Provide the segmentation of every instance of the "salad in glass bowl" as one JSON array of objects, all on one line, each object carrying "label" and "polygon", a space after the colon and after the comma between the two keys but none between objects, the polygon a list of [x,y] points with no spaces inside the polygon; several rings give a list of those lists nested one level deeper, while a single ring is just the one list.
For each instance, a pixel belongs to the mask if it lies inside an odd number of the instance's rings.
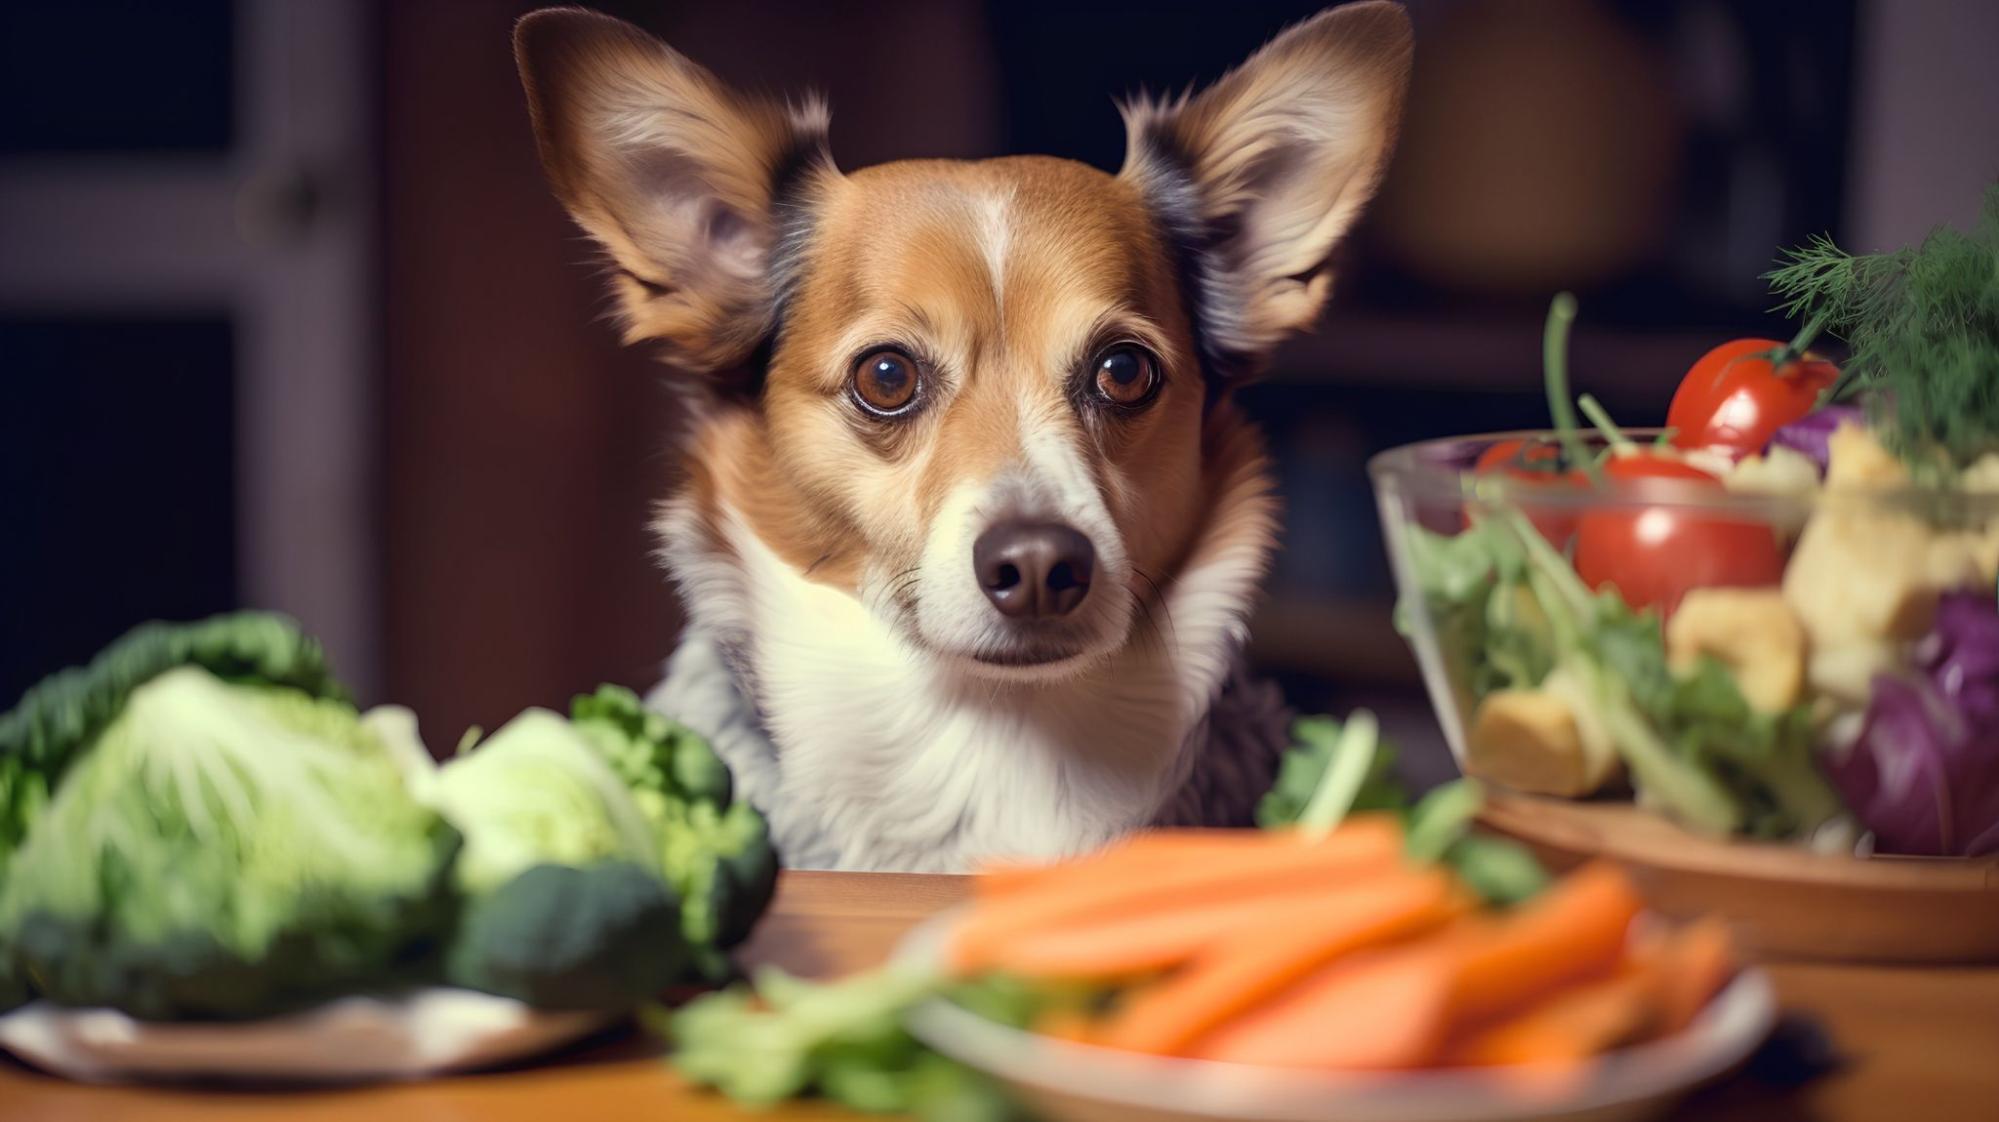
[{"label": "salad in glass bowl", "polygon": [[[1971,235],[1943,229],[1908,250],[1857,258],[1822,240],[1786,255],[1770,280],[1801,328],[1791,341],[1741,340],[1717,347],[1692,367],[1672,401],[1665,429],[1621,430],[1591,398],[1570,398],[1565,349],[1575,301],[1559,296],[1549,318],[1546,359],[1552,430],[1433,441],[1386,451],[1371,464],[1399,590],[1398,622],[1415,647],[1451,747],[1466,773],[1516,791],[1565,798],[1629,796],[1697,834],[1786,840],[1833,852],[1963,858],[1999,854],[1999,187]],[[1839,366],[1809,348],[1825,332],[1844,340],[1848,357]]]}]

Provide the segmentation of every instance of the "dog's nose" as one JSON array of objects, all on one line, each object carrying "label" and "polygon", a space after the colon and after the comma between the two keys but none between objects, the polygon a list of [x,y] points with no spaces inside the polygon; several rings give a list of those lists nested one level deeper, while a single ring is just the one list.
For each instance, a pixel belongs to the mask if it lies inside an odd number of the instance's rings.
[{"label": "dog's nose", "polygon": [[1003,615],[1025,619],[1058,617],[1072,612],[1087,597],[1096,559],[1091,541],[1079,531],[1061,524],[999,523],[985,530],[974,543],[973,560],[976,575],[986,596]]}]

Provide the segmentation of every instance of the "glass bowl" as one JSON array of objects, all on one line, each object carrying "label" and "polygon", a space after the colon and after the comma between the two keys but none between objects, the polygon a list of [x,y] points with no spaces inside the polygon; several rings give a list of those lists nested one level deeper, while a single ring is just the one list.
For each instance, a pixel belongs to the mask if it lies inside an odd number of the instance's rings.
[{"label": "glass bowl", "polygon": [[[1442,731],[1460,770],[1494,789],[1488,820],[1563,862],[1609,853],[1652,873],[1652,905],[1671,915],[1718,909],[1745,919],[1747,940],[1766,949],[1851,958],[1923,960],[1999,958],[1999,671],[1999,489],[1906,483],[1758,494],[1682,478],[1570,479],[1478,470],[1479,460],[1501,441],[1553,442],[1547,431],[1488,434],[1410,444],[1381,453],[1369,463],[1398,595],[1397,626],[1412,645]],[[1630,431],[1640,448],[1659,434]],[[1966,923],[1966,906],[1991,919]]]}]

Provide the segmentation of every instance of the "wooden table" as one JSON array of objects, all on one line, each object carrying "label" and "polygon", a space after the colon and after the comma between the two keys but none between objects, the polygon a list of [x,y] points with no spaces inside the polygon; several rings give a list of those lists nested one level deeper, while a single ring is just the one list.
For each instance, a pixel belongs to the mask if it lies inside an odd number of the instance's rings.
[{"label": "wooden table", "polygon": [[[1743,1076],[1699,1094],[1676,1117],[1731,1122],[1922,1120],[1926,1122],[1986,1122],[1999,1117],[1999,968],[1907,969],[1774,963],[1770,968],[1786,1007],[1811,1013],[1827,1027],[1849,1062],[1843,1070],[1796,1090],[1778,1090]],[[292,1094],[93,1087],[69,1084],[0,1060],[0,1120],[7,1122],[197,1122],[282,1116],[287,1119],[584,1122],[630,1117],[665,1120],[745,1119],[728,1104],[690,1089],[660,1063],[655,1048],[629,1033],[525,1068],[412,1085]],[[965,882],[952,877],[788,873],[771,912],[747,951],[747,958],[810,975],[831,975],[877,963],[908,926],[961,898]],[[854,1118],[830,1107],[798,1106],[759,1116],[778,1119]]]}]

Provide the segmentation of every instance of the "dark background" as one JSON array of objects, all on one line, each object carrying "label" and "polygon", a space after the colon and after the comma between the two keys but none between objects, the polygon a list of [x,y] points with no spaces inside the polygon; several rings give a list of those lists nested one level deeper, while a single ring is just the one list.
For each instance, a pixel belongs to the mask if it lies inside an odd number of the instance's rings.
[{"label": "dark background", "polygon": [[[542,185],[508,49],[510,22],[531,5],[488,0],[0,3],[0,559],[0,703],[138,621],[256,604],[293,611],[322,633],[367,698],[412,704],[434,744],[607,679],[644,687],[672,645],[679,611],[649,556],[648,511],[671,480],[673,405],[662,369],[616,348],[588,252]],[[1537,339],[1548,296],[1566,286],[1582,296],[1577,378],[1630,423],[1655,422],[1685,366],[1723,337],[1779,331],[1756,277],[1777,248],[1821,231],[1876,249],[1973,213],[1980,185],[1999,172],[1999,87],[1980,53],[1999,40],[1993,5],[1968,1],[1417,0],[1418,67],[1405,136],[1383,194],[1351,241],[1334,311],[1245,398],[1271,431],[1290,514],[1287,546],[1256,624],[1254,654],[1307,707],[1370,704],[1434,762],[1441,745],[1389,613],[1391,591],[1363,466],[1369,453],[1410,439],[1544,423]],[[1116,168],[1124,140],[1112,97],[1209,80],[1318,3],[618,3],[597,6],[644,25],[738,85],[827,92],[842,166],[906,157],[1045,152]]]}]

